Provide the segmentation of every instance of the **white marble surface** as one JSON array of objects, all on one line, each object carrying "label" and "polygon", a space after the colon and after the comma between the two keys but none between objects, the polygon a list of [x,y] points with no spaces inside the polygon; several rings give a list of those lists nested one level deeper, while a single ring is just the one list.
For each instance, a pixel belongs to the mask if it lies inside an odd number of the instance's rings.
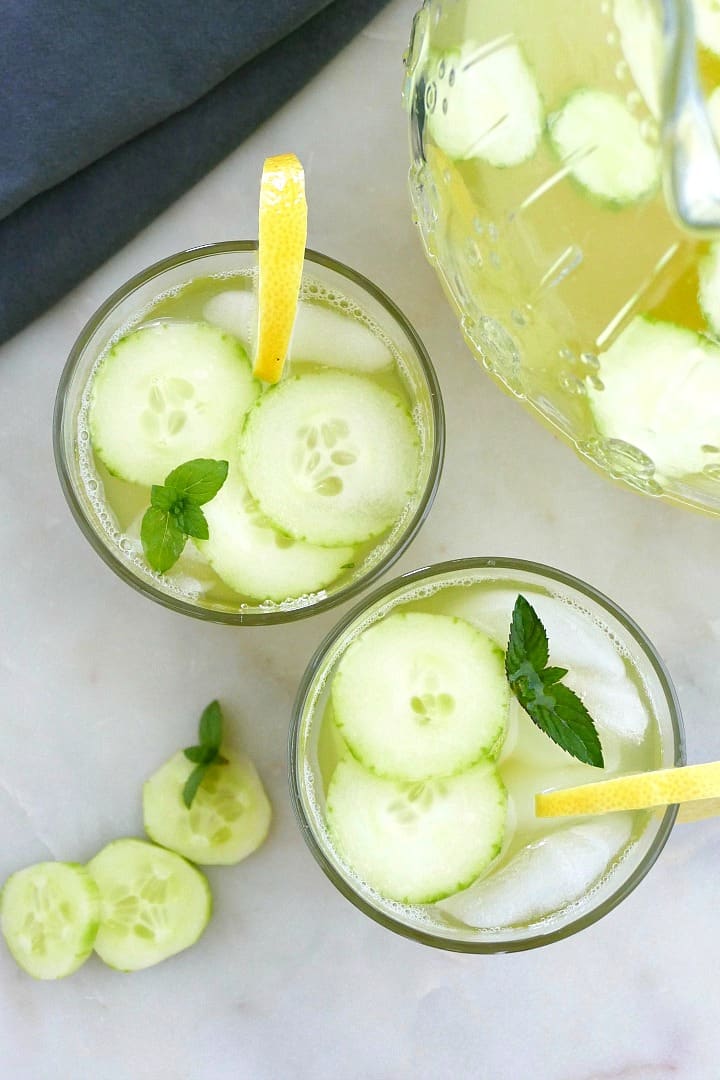
[{"label": "white marble surface", "polygon": [[635,616],[653,638],[674,676],[684,708],[691,761],[720,758],[720,622],[719,523],[622,491],[592,473],[491,384],[472,361],[420,247],[408,210],[405,123],[400,106],[401,54],[408,36],[414,0],[396,0],[339,59],[227,161],[64,301],[0,351],[0,547],[4,577],[0,621],[0,877],[44,856],[84,860],[113,837],[141,832],[140,789],[144,776],[190,736],[199,709],[216,694],[225,702],[235,736],[255,758],[272,796],[276,819],[266,847],[240,867],[211,872],[217,912],[201,944],[162,966],[127,977],[93,960],[65,983],[34,983],[0,950],[0,1077],[5,1080],[420,1080],[450,1077],[490,1080],[711,1080],[718,1076],[716,971],[720,965],[717,884],[720,826],[712,823],[678,828],[651,875],[619,909],[580,936],[532,953],[487,958],[444,954],[395,937],[361,915],[331,888],[296,831],[286,791],[285,741],[294,689],[312,650],[340,613],[274,629],[229,630],[173,615],[136,594],[104,567],[75,527],[59,490],[52,459],[50,429],[54,392],[65,357],[79,327],[112,289],[149,262],[194,243],[254,235],[259,167],[265,155],[293,148],[306,164],[311,202],[310,244],[356,266],[387,289],[414,322],[434,357],[445,396],[449,433],[444,477],[433,513],[398,569],[467,554],[506,554],[550,562],[597,584]]}]

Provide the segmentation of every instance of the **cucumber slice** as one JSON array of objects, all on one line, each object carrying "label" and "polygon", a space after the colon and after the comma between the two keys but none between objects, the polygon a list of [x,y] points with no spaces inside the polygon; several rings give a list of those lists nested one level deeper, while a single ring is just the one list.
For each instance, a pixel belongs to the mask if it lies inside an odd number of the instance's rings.
[{"label": "cucumber slice", "polygon": [[9,877],[0,895],[0,927],[9,949],[18,965],[36,979],[51,980],[66,976],[77,970],[86,960],[92,951],[100,920],[100,898],[98,888],[84,867],[78,864],[57,862],[43,862],[18,871]]},{"label": "cucumber slice", "polygon": [[179,855],[142,840],[127,837],[108,844],[88,864],[87,869],[99,888],[101,900],[101,920],[94,946],[97,953],[106,964],[121,971],[134,971],[149,967],[193,945],[203,933],[211,915],[212,901],[209,885],[204,875]]},{"label": "cucumber slice", "polygon": [[295,538],[328,547],[349,545],[374,538],[389,528],[400,516],[417,484],[419,460],[419,436],[403,400],[359,375],[328,372],[291,378],[266,391],[248,415],[241,445],[241,463],[249,490],[271,522]]},{"label": "cucumber slice", "polygon": [[484,762],[452,778],[438,778],[422,783],[397,782],[376,777],[350,758],[339,763],[330,784],[327,797],[327,824],[337,848],[357,875],[385,898],[405,903],[431,903],[468,886],[488,866],[501,850],[506,818],[506,791],[492,763]]},{"label": "cucumber slice", "polygon": [[602,390],[588,381],[587,392],[599,431],[608,438],[621,440],[638,448],[653,461],[658,474],[665,477],[678,477],[700,472],[720,459],[720,348],[690,330],[670,324],[636,317],[600,358],[599,376]]},{"label": "cucumber slice", "polygon": [[632,204],[650,195],[658,186],[660,174],[658,150],[644,139],[640,123],[619,97],[601,90],[583,89],[572,94],[562,109],[549,119],[549,133],[555,151],[579,184],[597,198],[618,206]]},{"label": "cucumber slice", "polygon": [[720,57],[720,9],[716,0],[693,0],[693,4],[695,20],[695,30],[697,38],[704,47]]},{"label": "cucumber slice", "polygon": [[151,840],[197,863],[206,865],[238,863],[257,849],[267,837],[271,818],[271,807],[254,765],[247,757],[222,750],[228,764],[210,765],[189,809],[185,806],[182,796],[184,785],[195,766],[186,758],[183,752],[178,752],[147,780],[143,789],[143,808],[145,828]]},{"label": "cucumber slice", "polygon": [[699,304],[712,332],[720,338],[720,242],[711,244],[708,251],[699,264]]},{"label": "cucumber slice", "polygon": [[[385,341],[375,333],[356,315],[343,313],[321,303],[304,300],[299,304],[288,356],[290,363],[311,363],[333,368],[366,374],[388,369],[394,364],[393,354]],[[218,326],[247,344],[249,352],[253,352],[257,325],[257,299],[255,293],[247,290],[229,290],[215,296],[206,304],[203,313],[208,322]]]},{"label": "cucumber slice", "polygon": [[240,343],[208,324],[159,322],[128,334],[111,349],[101,363],[91,388],[90,429],[93,449],[112,473],[130,482],[148,485],[163,482],[166,475],[179,464],[197,457],[233,457],[244,416],[260,391],[260,384],[253,378],[247,355]]},{"label": "cucumber slice", "polygon": [[367,629],[347,650],[340,662],[331,687],[335,721],[352,752],[367,768],[382,776],[408,780],[417,780],[456,773],[499,749],[505,733],[510,690],[504,671],[503,650],[464,620],[448,616],[419,613],[397,613]]},{"label": "cucumber slice", "polygon": [[281,601],[317,592],[331,583],[353,559],[353,548],[323,548],[292,539],[279,533],[264,516],[248,491],[237,470],[232,470],[217,496],[203,508],[209,527],[209,540],[195,543],[221,580],[239,593],[260,600]]},{"label": "cucumber slice", "polygon": [[434,97],[434,106],[427,109],[427,129],[434,142],[450,157],[461,160],[480,158],[497,167],[514,166],[532,157],[539,143],[544,120],[542,102],[532,73],[518,47],[512,44],[489,52],[485,45],[467,41],[459,51],[446,54],[437,59],[434,78],[428,96]]},{"label": "cucumber slice", "polygon": [[647,0],[615,0],[613,11],[614,19],[619,31],[621,48],[631,73],[649,110],[657,120],[661,114],[661,90],[663,51],[662,26],[658,8]]}]

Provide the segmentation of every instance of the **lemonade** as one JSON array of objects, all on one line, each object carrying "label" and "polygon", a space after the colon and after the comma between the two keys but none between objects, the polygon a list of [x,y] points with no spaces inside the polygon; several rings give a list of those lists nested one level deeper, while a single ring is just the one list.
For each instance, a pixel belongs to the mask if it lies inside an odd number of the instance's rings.
[{"label": "lemonade", "polygon": [[[434,373],[420,341],[391,302],[365,279],[336,263],[308,252],[289,359],[280,383],[272,387],[253,376],[251,364],[257,329],[257,260],[255,244],[227,244],[192,251],[152,268],[117,293],[89,324],[71,356],[58,397],[56,436],[58,464],[71,507],[98,552],[124,578],[159,601],[192,614],[238,622],[272,621],[296,617],[352,594],[396,557],[419,527],[437,483],[442,451],[442,409]],[[144,528],[148,513],[164,514],[158,492],[177,472],[204,462],[225,470],[212,494],[172,512],[187,531],[170,565],[153,563]]]},{"label": "lemonade", "polygon": [[[535,815],[534,794],[681,762],[682,739],[674,693],[649,642],[624,614],[592,589],[549,568],[503,560],[470,560],[428,568],[391,583],[350,615],[321,647],[300,690],[291,740],[291,770],[296,809],[313,852],[339,888],[367,913],[392,928],[433,945],[473,951],[524,948],[570,933],[604,914],[635,885],[657,856],[671,827],[675,810],[622,812],[599,817],[540,819]],[[602,748],[604,768],[577,761],[536,726],[509,689],[502,663],[517,595],[527,598],[548,632],[550,664],[567,670],[566,681],[593,717]]]},{"label": "lemonade", "polygon": [[[701,235],[683,230],[668,209],[663,192],[661,141],[662,4],[648,0],[601,0],[575,5],[559,0],[464,0],[446,5],[430,0],[418,14],[409,56],[405,98],[411,117],[413,203],[426,249],[461,317],[466,338],[488,371],[564,436],[590,461],[639,489],[720,512],[720,248]],[[700,82],[711,121],[720,127],[720,19],[709,0],[695,0]]]}]

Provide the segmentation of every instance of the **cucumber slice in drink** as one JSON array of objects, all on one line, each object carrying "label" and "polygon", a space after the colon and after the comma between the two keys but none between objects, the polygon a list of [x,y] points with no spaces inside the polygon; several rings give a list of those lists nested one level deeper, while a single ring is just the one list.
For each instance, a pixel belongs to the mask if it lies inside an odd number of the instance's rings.
[{"label": "cucumber slice in drink", "polygon": [[466,887],[479,876],[501,850],[506,818],[506,793],[501,780],[492,763],[484,762],[454,777],[433,779],[423,783],[399,782],[376,777],[350,758],[339,763],[329,786],[327,798],[327,824],[340,853],[359,877],[385,898],[406,903],[431,903]]},{"label": "cucumber slice in drink", "polygon": [[643,136],[640,122],[619,97],[605,91],[590,89],[582,89],[572,94],[562,109],[549,119],[550,139],[558,156],[578,183],[589,193],[604,201],[620,206],[632,204],[650,195],[658,186],[660,174],[658,149],[647,142]]},{"label": "cucumber slice in drink", "polygon": [[[309,363],[365,374],[390,368],[393,364],[393,355],[388,345],[352,312],[342,312],[322,303],[304,301],[299,304],[288,356],[290,363]],[[205,306],[203,313],[207,321],[222,328],[246,344],[252,353],[257,333],[257,298],[254,292],[247,290],[228,290],[211,298]]]},{"label": "cucumber slice in drink", "polygon": [[239,862],[258,848],[266,838],[271,820],[271,807],[254,765],[247,757],[222,750],[227,763],[210,765],[188,810],[183,800],[183,788],[194,766],[181,751],[177,753],[149,778],[143,789],[143,808],[145,829],[153,841],[199,864],[231,864]]},{"label": "cucumber slice in drink", "polygon": [[101,363],[91,388],[90,430],[93,447],[111,473],[131,482],[147,485],[163,482],[167,474],[181,463],[199,457],[228,457],[234,455],[244,416],[260,391],[260,384],[253,378],[246,352],[240,343],[208,324],[159,322],[132,332],[112,347]]},{"label": "cucumber slice in drink", "polygon": [[317,592],[331,583],[353,559],[353,548],[324,548],[295,540],[280,533],[272,526],[248,491],[237,470],[231,470],[226,482],[214,499],[203,507],[209,528],[209,540],[195,543],[221,580],[239,593],[260,600],[281,601]]},{"label": "cucumber slice in drink", "polygon": [[350,545],[376,537],[397,521],[417,484],[419,457],[419,435],[403,400],[361,376],[346,373],[328,372],[290,378],[266,391],[247,416],[241,446],[241,463],[249,490],[271,522],[294,538],[329,547]]},{"label": "cucumber slice in drink", "polygon": [[26,868],[11,875],[0,894],[0,926],[11,954],[22,969],[37,979],[50,980],[66,976],[77,970],[86,960],[92,951],[100,920],[100,896],[97,886],[84,867],[78,864],[58,862],[43,862]]},{"label": "cucumber slice in drink", "polygon": [[622,441],[638,448],[654,462],[657,473],[665,477],[676,477],[701,472],[705,466],[720,462],[720,348],[690,330],[670,324],[637,317],[629,324],[608,350],[601,354],[598,375],[603,388],[588,382],[587,393],[599,430],[608,438]]},{"label": "cucumber slice in drink", "polygon": [[695,20],[695,31],[698,39],[703,46],[720,57],[720,9],[716,0],[693,0],[693,4]]},{"label": "cucumber slice in drink", "polygon": [[514,166],[532,157],[539,143],[544,120],[542,102],[532,73],[519,47],[510,45],[491,51],[484,45],[468,42],[460,50],[437,58],[433,83],[434,95],[426,94],[426,100],[434,96],[433,108],[427,108],[427,128],[434,142],[449,156],[458,160],[480,158],[497,167]]},{"label": "cucumber slice in drink", "polygon": [[[699,264],[699,304],[713,334],[720,337],[720,243],[712,243],[707,253]],[[720,134],[720,124],[718,124],[718,131]]]},{"label": "cucumber slice in drink", "polygon": [[663,50],[662,26],[658,7],[646,0],[615,0],[613,8],[614,19],[619,31],[621,48],[631,73],[652,115],[659,120],[661,113],[661,89]]},{"label": "cucumber slice in drink", "polygon": [[499,749],[506,729],[509,695],[502,650],[490,639],[463,620],[451,616],[419,613],[395,613],[369,628],[348,649],[341,660],[331,688],[335,721],[354,756],[377,775],[407,780],[417,780],[456,773]]},{"label": "cucumber slice in drink", "polygon": [[142,840],[126,838],[111,842],[91,860],[87,868],[100,890],[101,920],[94,946],[97,953],[106,964],[121,971],[134,971],[149,967],[193,945],[205,930],[211,914],[212,900],[209,885],[204,875],[179,855]]}]

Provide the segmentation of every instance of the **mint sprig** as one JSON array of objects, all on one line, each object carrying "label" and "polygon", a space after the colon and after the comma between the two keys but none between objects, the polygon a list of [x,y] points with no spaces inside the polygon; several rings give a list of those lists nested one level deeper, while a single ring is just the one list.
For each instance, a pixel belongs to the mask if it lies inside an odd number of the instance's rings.
[{"label": "mint sprig", "polygon": [[227,759],[220,754],[223,730],[223,718],[221,708],[218,701],[214,700],[204,710],[200,719],[198,732],[199,744],[186,748],[183,752],[187,759],[195,765],[183,788],[183,800],[186,807],[190,808],[210,765],[227,763]]},{"label": "mint sprig", "polygon": [[209,536],[208,523],[200,507],[214,497],[225,482],[228,472],[228,462],[214,459],[194,459],[179,466],[169,473],[163,485],[153,485],[151,489],[151,505],[143,516],[141,527],[141,543],[148,563],[156,572],[164,573],[173,566],[182,553],[188,537],[207,540]]},{"label": "mint sprig", "polygon": [[595,723],[578,695],[560,681],[569,673],[565,668],[548,666],[549,652],[547,633],[538,615],[525,597],[519,594],[514,606],[505,663],[506,674],[514,695],[536,725],[565,751],[580,761],[602,768],[604,764],[602,749]]}]

